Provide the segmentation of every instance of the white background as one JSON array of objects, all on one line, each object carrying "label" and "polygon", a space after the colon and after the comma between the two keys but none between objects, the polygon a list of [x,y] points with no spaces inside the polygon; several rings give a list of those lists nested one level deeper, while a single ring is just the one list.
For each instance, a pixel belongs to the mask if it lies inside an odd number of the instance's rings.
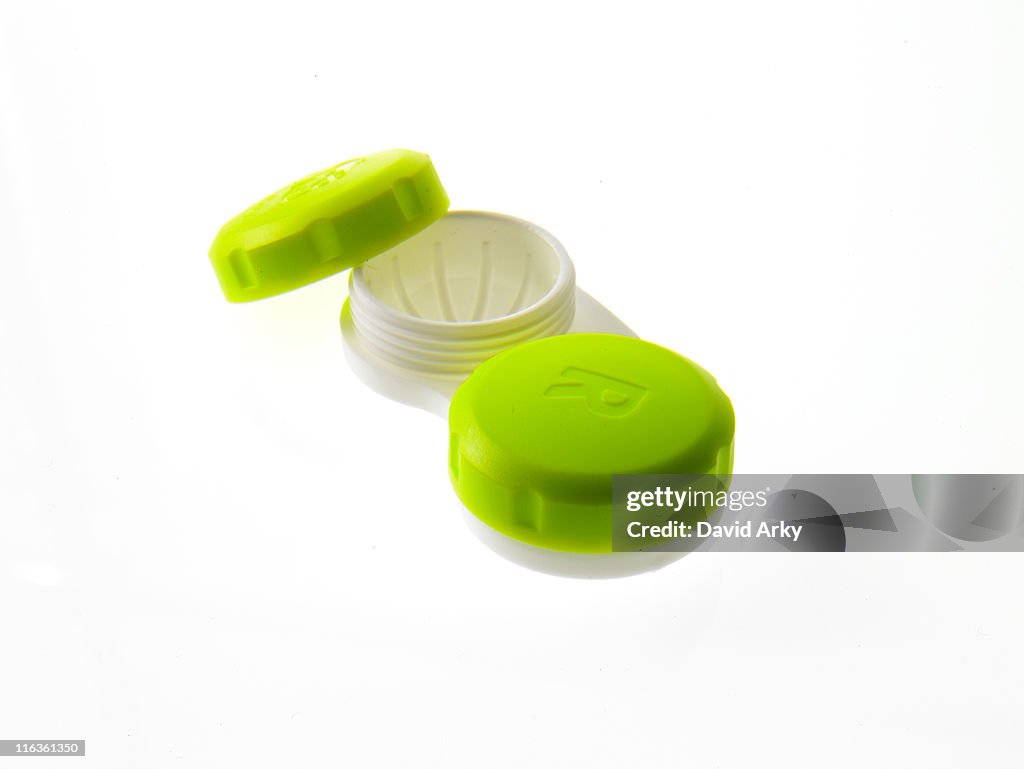
[{"label": "white background", "polygon": [[264,303],[223,302],[205,253],[220,224],[250,203],[303,174],[359,154],[401,145],[430,152],[456,207],[495,210],[532,220],[559,236],[575,260],[579,282],[643,336],[693,357],[716,375],[736,407],[738,472],[1024,472],[1024,302],[1024,6],[1016,2],[738,3],[334,3],[3,3],[0,27],[0,738],[86,738],[86,766],[701,767],[1020,766],[1024,560],[1018,555],[691,557],[657,574],[616,581],[568,581],[525,571],[490,554],[464,528],[447,479],[445,424],[365,390],[346,369],[336,320],[347,286],[342,276]]}]

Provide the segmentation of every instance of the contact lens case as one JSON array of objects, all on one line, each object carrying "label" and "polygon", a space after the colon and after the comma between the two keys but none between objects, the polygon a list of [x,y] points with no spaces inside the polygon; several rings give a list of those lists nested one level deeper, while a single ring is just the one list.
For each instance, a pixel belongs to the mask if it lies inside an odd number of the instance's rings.
[{"label": "contact lens case", "polygon": [[299,181],[261,201],[225,224],[213,242],[209,256],[226,298],[231,302],[267,298],[350,268],[349,293],[339,316],[345,353],[353,372],[368,386],[391,399],[434,412],[449,422],[448,466],[451,482],[471,529],[488,547],[513,561],[541,571],[574,576],[616,576],[659,568],[683,553],[612,553],[612,476],[619,474],[731,474],[733,458],[734,415],[731,403],[710,374],[681,355],[639,338],[601,303],[576,286],[574,265],[559,240],[540,227],[510,216],[478,211],[449,211],[449,199],[428,156],[407,150],[393,150],[344,162]]}]

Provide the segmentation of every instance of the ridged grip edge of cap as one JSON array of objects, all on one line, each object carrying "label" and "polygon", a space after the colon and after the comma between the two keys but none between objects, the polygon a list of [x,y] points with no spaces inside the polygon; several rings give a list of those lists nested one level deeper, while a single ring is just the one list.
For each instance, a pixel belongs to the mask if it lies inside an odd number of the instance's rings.
[{"label": "ridged grip edge of cap", "polygon": [[408,150],[390,150],[343,162],[304,178],[268,196],[227,222],[216,235],[208,255],[226,298],[233,302],[250,301],[280,294],[354,267],[407,239],[444,215],[448,211],[449,200],[428,155]]}]

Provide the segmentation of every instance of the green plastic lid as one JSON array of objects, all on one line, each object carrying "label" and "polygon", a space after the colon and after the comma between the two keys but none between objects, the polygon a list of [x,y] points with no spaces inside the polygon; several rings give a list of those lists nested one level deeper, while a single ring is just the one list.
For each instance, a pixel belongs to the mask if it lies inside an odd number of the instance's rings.
[{"label": "green plastic lid", "polygon": [[224,294],[229,301],[242,302],[277,295],[358,265],[426,228],[446,213],[450,202],[427,155],[407,150],[390,150],[340,163],[303,179],[267,197],[227,222],[216,235],[209,254]]},{"label": "green plastic lid", "polygon": [[458,389],[450,405],[450,475],[457,495],[472,513],[499,532],[537,546],[572,552],[609,552],[612,545],[612,474],[729,474],[733,463],[734,414],[730,401],[709,373],[694,363],[665,348],[636,338],[602,334],[572,334],[542,339],[511,348],[482,364]]}]

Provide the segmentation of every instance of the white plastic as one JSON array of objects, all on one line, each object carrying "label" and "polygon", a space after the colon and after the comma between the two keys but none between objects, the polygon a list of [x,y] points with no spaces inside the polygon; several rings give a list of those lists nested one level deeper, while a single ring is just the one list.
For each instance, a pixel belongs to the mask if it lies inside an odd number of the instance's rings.
[{"label": "white plastic", "polygon": [[462,504],[462,510],[467,526],[480,542],[497,554],[521,566],[540,572],[558,576],[588,579],[601,579],[625,577],[657,570],[678,560],[688,553],[682,551],[593,553],[574,553],[557,551],[531,545],[507,536],[489,527]]},{"label": "white plastic", "polygon": [[[346,357],[355,374],[370,388],[393,400],[428,410],[446,419],[452,394],[480,363],[508,348],[536,339],[565,333],[594,332],[636,336],[628,327],[575,284],[575,269],[563,246],[548,232],[526,221],[499,214],[467,211],[452,212],[411,238],[353,270],[341,322]],[[493,530],[466,510],[471,530],[492,550],[521,565],[544,572],[577,577],[621,576],[656,569],[679,557],[679,553],[576,554],[548,550],[513,540]]]},{"label": "white plastic", "polygon": [[452,212],[413,237],[353,270],[349,283],[349,299],[342,313],[342,328],[347,359],[355,373],[367,386],[391,399],[447,416],[448,403],[457,388],[481,362],[505,349],[535,339],[564,333],[599,332],[635,336],[631,330],[589,295],[575,286],[575,270],[563,246],[550,234],[533,224],[505,215],[470,211]]}]

